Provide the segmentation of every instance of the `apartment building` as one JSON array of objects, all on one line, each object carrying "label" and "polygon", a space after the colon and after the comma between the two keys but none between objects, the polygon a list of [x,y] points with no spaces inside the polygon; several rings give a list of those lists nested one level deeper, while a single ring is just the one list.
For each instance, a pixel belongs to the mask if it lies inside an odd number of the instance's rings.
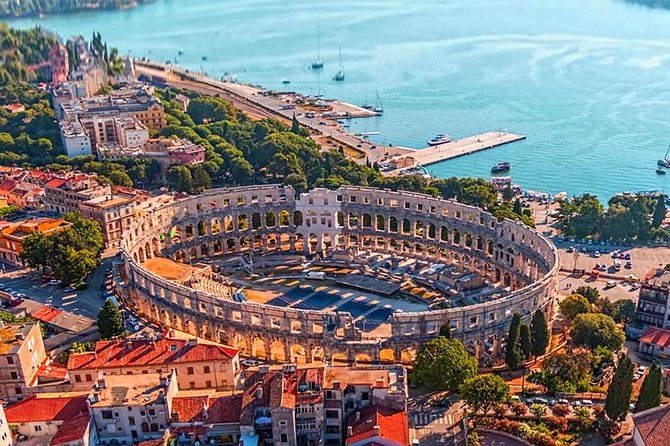
[{"label": "apartment building", "polygon": [[101,196],[79,203],[78,209],[82,216],[88,219],[97,221],[100,225],[106,249],[114,249],[119,248],[122,235],[125,230],[130,227],[135,215],[135,202],[133,199],[111,194]]},{"label": "apartment building", "polygon": [[661,328],[670,329],[670,305],[669,301],[670,293],[670,272],[659,270],[655,275],[642,282],[639,293],[635,318],[638,323],[644,326],[650,325]]},{"label": "apartment building", "polygon": [[70,223],[61,218],[33,218],[13,223],[9,223],[0,229],[0,260],[19,266],[24,265],[20,255],[24,252],[23,246],[26,239],[32,234],[36,232],[42,233],[48,235],[67,228],[72,227]]},{"label": "apartment building", "polygon": [[46,353],[39,324],[9,324],[0,327],[0,400],[11,402],[19,401],[28,397],[33,393],[33,387],[37,380],[37,376],[41,366],[46,361]]},{"label": "apartment building", "polygon": [[143,441],[162,438],[166,429],[171,416],[172,401],[178,390],[178,386],[175,371],[168,373],[153,373],[134,375],[111,375],[103,373],[96,383],[89,398],[89,407],[97,432],[99,444],[104,445],[131,445]]},{"label": "apartment building", "polygon": [[203,343],[195,339],[190,340],[163,338],[158,339],[136,338],[132,339],[104,341],[97,342],[95,351],[70,355],[67,366],[74,389],[89,389],[100,371],[109,377],[121,375],[130,376],[151,373],[164,374],[174,370],[180,389],[232,389],[236,387],[240,378],[239,352],[233,348],[210,343]]},{"label": "apartment building", "polygon": [[44,189],[44,199],[46,209],[61,214],[69,212],[79,212],[79,204],[86,201],[99,197],[111,195],[112,191],[111,186],[98,183],[96,175],[78,172],[68,175],[56,176],[45,184]]}]

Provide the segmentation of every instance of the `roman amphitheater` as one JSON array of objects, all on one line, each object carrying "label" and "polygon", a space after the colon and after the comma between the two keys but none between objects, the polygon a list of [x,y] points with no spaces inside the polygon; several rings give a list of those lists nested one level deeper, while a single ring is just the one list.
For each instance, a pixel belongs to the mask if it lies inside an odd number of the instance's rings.
[{"label": "roman amphitheater", "polygon": [[438,335],[441,328],[450,323],[452,333],[485,365],[496,364],[513,313],[518,312],[526,322],[538,308],[551,317],[555,303],[558,256],[553,244],[529,227],[507,220],[501,222],[479,208],[414,193],[359,187],[342,187],[337,190],[315,189],[297,196],[290,186],[267,185],[214,190],[144,210],[122,240],[126,302],[139,313],[164,327],[168,327],[239,348],[246,355],[271,361],[314,362],[408,362],[421,343]]}]

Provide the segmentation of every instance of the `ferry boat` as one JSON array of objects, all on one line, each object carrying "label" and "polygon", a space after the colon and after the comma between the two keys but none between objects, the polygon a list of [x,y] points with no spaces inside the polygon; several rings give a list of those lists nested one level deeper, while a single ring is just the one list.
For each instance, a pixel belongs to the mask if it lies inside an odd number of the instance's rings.
[{"label": "ferry boat", "polygon": [[426,142],[430,146],[434,146],[450,142],[450,138],[448,134],[438,134],[436,137]]},{"label": "ferry boat", "polygon": [[660,175],[665,175],[667,173],[666,170],[660,167],[656,169],[656,173]]},{"label": "ferry boat", "polygon": [[510,171],[511,167],[509,162],[499,162],[494,165],[491,169],[492,174],[493,173]]}]

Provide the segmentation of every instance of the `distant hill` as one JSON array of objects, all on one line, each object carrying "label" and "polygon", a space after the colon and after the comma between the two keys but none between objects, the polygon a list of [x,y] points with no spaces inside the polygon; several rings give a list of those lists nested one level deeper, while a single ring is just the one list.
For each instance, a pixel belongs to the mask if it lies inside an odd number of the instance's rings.
[{"label": "distant hill", "polygon": [[43,14],[51,14],[68,13],[85,10],[98,9],[118,9],[133,8],[140,4],[148,3],[153,0],[0,0],[0,18],[8,18],[29,16],[33,16]]}]

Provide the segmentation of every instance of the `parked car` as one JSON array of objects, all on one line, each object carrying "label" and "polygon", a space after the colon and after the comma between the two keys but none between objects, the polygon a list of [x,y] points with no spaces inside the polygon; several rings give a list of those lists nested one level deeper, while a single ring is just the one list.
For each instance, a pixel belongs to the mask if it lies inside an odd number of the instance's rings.
[{"label": "parked car", "polygon": [[632,257],[630,253],[626,253],[624,257],[627,260],[631,260]]},{"label": "parked car", "polygon": [[71,286],[68,286],[63,288],[63,291],[67,293],[74,292],[75,290],[75,288]]},{"label": "parked car", "polygon": [[241,361],[241,364],[247,367],[255,367],[259,365],[259,361],[255,360],[247,359]]},{"label": "parked car", "polygon": [[594,405],[593,401],[591,400],[585,399],[581,401],[581,405],[587,407],[593,407]]},{"label": "parked car", "polygon": [[616,286],[616,282],[612,280],[611,280],[607,282],[605,286],[605,289],[609,289],[614,287]]},{"label": "parked car", "polygon": [[61,285],[62,282],[61,281],[56,279],[53,279],[48,282],[47,281],[47,285],[52,286],[57,286]]}]

